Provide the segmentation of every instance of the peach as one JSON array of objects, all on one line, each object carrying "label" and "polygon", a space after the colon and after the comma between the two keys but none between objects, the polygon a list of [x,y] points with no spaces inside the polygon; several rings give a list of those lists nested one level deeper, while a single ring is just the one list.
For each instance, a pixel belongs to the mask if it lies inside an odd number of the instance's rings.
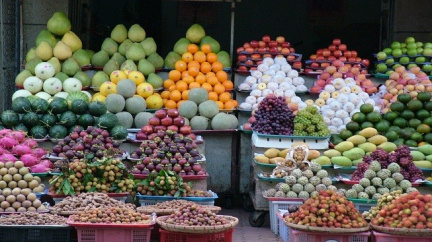
[{"label": "peach", "polygon": [[396,72],[400,74],[406,71],[406,68],[403,66],[398,66],[395,70]]},{"label": "peach", "polygon": [[385,93],[387,94],[384,94],[383,98],[384,100],[382,101],[387,101],[391,99],[393,96],[393,95],[389,93]]},{"label": "peach", "polygon": [[321,64],[322,69],[323,68],[330,67],[330,63],[324,62],[322,63]]},{"label": "peach", "polygon": [[385,113],[387,113],[389,110],[389,108],[384,108],[382,112]]},{"label": "peach", "polygon": [[415,87],[416,91],[420,92],[424,92],[425,90],[425,86],[421,84],[420,84]]},{"label": "peach", "polygon": [[385,86],[389,86],[391,84],[393,80],[391,79],[389,79],[385,81]]},{"label": "peach", "polygon": [[365,87],[373,87],[373,84],[371,80],[370,79],[366,79],[362,81],[362,85]]},{"label": "peach", "polygon": [[360,80],[366,80],[366,75],[365,74],[361,74],[356,77]]},{"label": "peach", "polygon": [[417,91],[413,91],[409,93],[412,98],[413,98],[417,97],[418,93]]},{"label": "peach", "polygon": [[395,88],[393,88],[389,90],[390,93],[394,95],[396,95],[398,92],[399,91]]},{"label": "peach", "polygon": [[427,85],[431,84],[431,81],[428,79],[424,79],[420,81],[420,84]]},{"label": "peach", "polygon": [[[386,106],[389,104],[389,101],[384,99],[383,101],[383,105]],[[389,94],[388,92],[387,94]],[[390,95],[391,95],[391,94],[390,93]]]},{"label": "peach", "polygon": [[345,66],[341,66],[343,67],[340,67],[338,71],[342,73],[347,73],[349,70],[349,68]]},{"label": "peach", "polygon": [[398,92],[398,96],[400,94],[402,94],[404,93],[404,90],[399,90]]},{"label": "peach", "polygon": [[403,90],[404,86],[403,84],[397,84],[396,87],[397,90]]},{"label": "peach", "polygon": [[351,71],[350,69],[351,73],[353,73],[355,75],[357,75],[360,71],[361,70],[357,67],[353,67],[352,69],[351,67]]},{"label": "peach", "polygon": [[426,86],[426,89],[425,90],[429,92],[432,92],[432,86]]},{"label": "peach", "polygon": [[397,100],[397,95],[394,95],[390,101],[391,102],[396,102]]},{"label": "peach", "polygon": [[330,76],[330,73],[326,72],[323,72],[320,76],[321,79],[326,80],[329,78],[330,78],[331,74]]},{"label": "peach", "polygon": [[332,63],[333,66],[337,67],[341,67],[343,64],[343,62],[339,60],[334,60]]},{"label": "peach", "polygon": [[408,84],[410,85],[406,85],[405,87],[409,92],[414,91],[415,88],[414,85]]},{"label": "peach", "polygon": [[343,74],[338,72],[334,72],[336,73],[333,73],[333,77],[336,78],[342,78],[343,76]]},{"label": "peach", "polygon": [[424,78],[428,78],[428,77],[424,72],[420,72],[417,76],[419,79]]},{"label": "peach", "polygon": [[377,88],[373,86],[374,87],[370,87],[366,89],[366,91],[368,94],[372,94],[377,92]]},{"label": "peach", "polygon": [[410,70],[412,73],[416,74],[420,73],[420,67],[416,66],[415,67],[411,67]]},{"label": "peach", "polygon": [[[331,74],[335,73],[337,69],[336,68],[335,66],[327,66],[325,69],[325,71]],[[322,64],[324,64],[323,62]]]},{"label": "peach", "polygon": [[326,84],[326,82],[324,80],[320,79],[318,79],[315,84],[320,87],[324,87]]},{"label": "peach", "polygon": [[296,103],[289,103],[288,106],[290,109],[290,110],[295,111],[299,110],[298,109],[298,104]]},{"label": "peach", "polygon": [[400,76],[399,75],[397,72],[394,72],[390,74],[389,78],[393,80],[395,80],[399,79]]}]

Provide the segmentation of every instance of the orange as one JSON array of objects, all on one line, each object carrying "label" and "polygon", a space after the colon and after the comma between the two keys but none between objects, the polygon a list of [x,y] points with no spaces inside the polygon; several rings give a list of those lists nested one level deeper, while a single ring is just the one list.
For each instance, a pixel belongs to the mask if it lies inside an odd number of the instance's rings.
[{"label": "orange", "polygon": [[238,101],[233,99],[231,101],[233,102],[235,107],[238,107]]},{"label": "orange", "polygon": [[222,83],[228,79],[228,75],[225,71],[221,70],[223,71],[218,71],[216,74],[216,76],[219,81],[220,82]]},{"label": "orange", "polygon": [[213,72],[210,72],[206,74],[206,78],[210,77],[211,76],[215,76],[217,75]]},{"label": "orange", "polygon": [[187,83],[184,81],[178,81],[176,84],[176,89],[181,92],[182,92],[188,89],[188,83]]},{"label": "orange", "polygon": [[212,85],[211,85],[208,83],[204,83],[204,85],[203,83],[201,87],[205,89],[209,92],[213,90]]},{"label": "orange", "polygon": [[165,105],[168,100],[169,99],[163,99],[163,105],[166,107]]},{"label": "orange", "polygon": [[182,92],[182,100],[188,100],[188,94],[189,90],[186,90]]},{"label": "orange", "polygon": [[219,83],[218,79],[216,78],[218,77],[211,76],[207,78],[207,83],[208,83],[213,86]]},{"label": "orange", "polygon": [[210,44],[203,44],[201,47],[201,51],[205,53],[206,54],[210,53],[212,50]]},{"label": "orange", "polygon": [[208,62],[202,62],[200,68],[201,72],[205,74],[211,71],[212,67],[210,63]]},{"label": "orange", "polygon": [[195,81],[199,83],[200,84],[202,84],[206,82],[206,76],[203,74],[199,74],[195,77]]},{"label": "orange", "polygon": [[217,62],[218,58],[217,54],[213,53],[208,53],[206,57],[206,58],[209,63],[213,63]]},{"label": "orange", "polygon": [[169,73],[168,78],[174,81],[175,82],[176,82],[181,79],[181,72],[178,70],[171,70]]},{"label": "orange", "polygon": [[175,101],[171,100],[167,100],[165,103],[165,107],[169,109],[175,109],[177,107],[177,103]]},{"label": "orange", "polygon": [[194,56],[190,53],[189,52],[185,52],[182,56],[182,60],[187,63],[188,63],[193,60],[194,60]]},{"label": "orange", "polygon": [[228,80],[224,81],[222,84],[225,88],[227,90],[231,90],[235,87],[232,86],[234,85],[232,81]]},{"label": "orange", "polygon": [[195,77],[199,74],[199,69],[196,67],[192,67],[188,69],[189,74],[190,76]]},{"label": "orange", "polygon": [[226,109],[231,110],[235,108],[235,103],[231,100],[230,100],[224,103],[224,109]]},{"label": "orange", "polygon": [[183,80],[186,76],[190,76],[188,71],[184,71],[181,73],[181,77]]},{"label": "orange", "polygon": [[189,85],[189,90],[195,88],[201,87],[201,84],[197,82],[191,82]]},{"label": "orange", "polygon": [[189,44],[187,47],[187,51],[193,54],[197,52],[199,49],[197,45],[195,44]]},{"label": "orange", "polygon": [[190,76],[185,76],[182,80],[188,84],[189,84],[195,81],[193,76],[192,76],[188,75]]},{"label": "orange", "polygon": [[196,62],[202,63],[206,61],[206,55],[205,53],[201,51],[197,51],[193,56],[193,60],[198,61]]},{"label": "orange", "polygon": [[187,64],[186,62],[182,60],[178,60],[175,64],[175,69],[181,72],[186,70],[187,68]]},{"label": "orange", "polygon": [[170,100],[172,100],[176,102],[180,100],[181,100],[181,98],[182,96],[180,91],[178,90],[173,90],[170,94]]},{"label": "orange", "polygon": [[219,101],[223,102],[224,103],[229,102],[227,101],[231,100],[231,94],[227,92],[224,92],[220,94],[219,97]]},{"label": "orange", "polygon": [[170,96],[170,92],[168,91],[164,91],[161,93],[161,97],[164,99],[169,99]]},{"label": "orange", "polygon": [[188,63],[188,69],[192,68],[190,67],[195,67],[199,69],[200,67],[200,63],[196,61],[192,61]]},{"label": "orange", "polygon": [[209,92],[208,98],[210,99],[208,100],[218,101],[218,93],[211,91],[213,92]]},{"label": "orange", "polygon": [[171,86],[175,85],[175,82],[174,81],[170,79],[166,79],[163,84],[163,85],[165,89],[169,89]]},{"label": "orange", "polygon": [[176,108],[177,108],[178,110],[181,105],[185,100],[180,100],[182,101],[177,102]]},{"label": "orange", "polygon": [[221,93],[225,92],[225,88],[222,84],[218,83],[215,85],[214,84],[213,90],[218,94],[223,94]]},{"label": "orange", "polygon": [[220,101],[216,101],[217,106],[218,104],[219,110],[224,109],[224,103],[223,103]]},{"label": "orange", "polygon": [[170,86],[168,90],[171,92],[175,90],[176,90],[176,86],[175,85],[171,85],[173,86]]},{"label": "orange", "polygon": [[213,72],[217,72],[223,70],[223,64],[221,62],[215,61],[217,62],[212,63],[212,70]]}]

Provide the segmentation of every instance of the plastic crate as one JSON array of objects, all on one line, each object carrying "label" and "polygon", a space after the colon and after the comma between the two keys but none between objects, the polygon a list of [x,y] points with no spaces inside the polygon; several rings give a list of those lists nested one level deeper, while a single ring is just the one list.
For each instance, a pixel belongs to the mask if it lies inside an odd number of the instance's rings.
[{"label": "plastic crate", "polygon": [[71,234],[72,227],[68,226],[0,226],[0,241],[5,242],[38,242],[42,241],[47,242],[69,242]]},{"label": "plastic crate", "polygon": [[141,206],[155,205],[156,204],[161,202],[179,199],[190,201],[192,201],[198,204],[203,205],[214,205],[215,201],[218,197],[216,193],[213,193],[213,197],[180,197],[178,198],[166,196],[153,196],[143,195],[137,194],[136,197],[137,197],[139,201]]},{"label": "plastic crate", "polygon": [[279,220],[276,213],[280,210],[288,210],[288,206],[291,205],[299,205],[303,204],[303,201],[270,201],[269,199],[269,207],[270,221],[270,225],[271,229],[275,235],[279,235]]},{"label": "plastic crate", "polygon": [[396,235],[381,233],[374,231],[373,232],[373,241],[378,242],[414,242],[412,241],[419,242],[432,242],[432,237],[420,237],[408,236]]},{"label": "plastic crate", "polygon": [[275,135],[259,134],[256,132],[252,132],[252,142],[255,147],[263,147],[267,148],[269,147],[283,149],[289,147],[296,142],[302,142],[307,143],[310,149],[328,149],[329,145],[329,137],[321,137],[295,136]]},{"label": "plastic crate", "polygon": [[290,242],[290,227],[285,224],[281,213],[279,212],[277,212],[277,215],[279,224],[278,229],[279,227],[279,235],[284,242]]},{"label": "plastic crate", "polygon": [[377,206],[377,200],[373,201],[366,199],[348,199],[353,202],[353,203],[356,208],[360,213],[361,214],[366,211],[368,211],[373,207]]},{"label": "plastic crate", "polygon": [[302,231],[291,229],[290,234],[291,242],[325,242],[329,241],[334,242],[368,242],[371,232],[351,233],[334,233],[316,232]]},{"label": "plastic crate", "polygon": [[[109,197],[122,202],[124,203],[126,200],[129,193],[107,193],[107,194]],[[50,193],[47,194],[52,197],[55,203],[56,204],[62,201],[63,200],[68,196],[64,195],[48,194]]]},{"label": "plastic crate", "polygon": [[159,230],[160,234],[160,242],[232,242],[233,233],[234,229],[231,229],[226,231],[215,233],[197,234],[185,233],[173,232],[161,229]]},{"label": "plastic crate", "polygon": [[151,238],[151,232],[154,227],[144,228],[118,228],[120,229],[112,228],[94,228],[76,227],[78,234],[78,242],[102,242],[111,241],[134,242],[149,242]]}]

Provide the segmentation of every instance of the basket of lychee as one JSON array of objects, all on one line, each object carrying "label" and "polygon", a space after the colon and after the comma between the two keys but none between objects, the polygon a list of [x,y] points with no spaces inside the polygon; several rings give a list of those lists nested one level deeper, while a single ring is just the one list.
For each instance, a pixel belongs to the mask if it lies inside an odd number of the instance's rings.
[{"label": "basket of lychee", "polygon": [[432,194],[423,195],[416,191],[410,193],[401,195],[380,209],[375,217],[371,221],[371,227],[376,231],[389,234],[402,235],[406,235],[418,237],[428,237],[432,236]]},{"label": "basket of lychee", "polygon": [[178,232],[198,234],[218,233],[234,228],[238,223],[238,218],[230,216],[218,215],[210,210],[205,208],[198,205],[193,205],[189,204],[184,206],[183,206],[173,213],[167,216],[162,216],[157,218],[156,222],[164,229],[168,231],[174,232]]},{"label": "basket of lychee", "polygon": [[288,226],[298,230],[318,232],[345,233],[355,233],[369,230],[369,225],[357,210],[352,202],[348,200],[342,195],[336,191],[330,190],[322,190],[316,195],[312,195],[312,197],[305,201],[304,204],[299,207],[298,211],[292,213],[284,219],[285,224]]}]

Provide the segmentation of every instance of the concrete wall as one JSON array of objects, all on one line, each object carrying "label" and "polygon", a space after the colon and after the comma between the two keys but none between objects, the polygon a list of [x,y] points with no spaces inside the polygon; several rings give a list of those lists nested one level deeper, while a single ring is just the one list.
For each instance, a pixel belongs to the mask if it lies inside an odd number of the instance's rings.
[{"label": "concrete wall", "polygon": [[430,24],[432,19],[431,15],[432,9],[432,2],[429,0],[395,0],[394,23],[394,41],[404,41],[406,37],[412,36],[418,41],[424,42],[428,42],[432,41],[432,25]]}]

